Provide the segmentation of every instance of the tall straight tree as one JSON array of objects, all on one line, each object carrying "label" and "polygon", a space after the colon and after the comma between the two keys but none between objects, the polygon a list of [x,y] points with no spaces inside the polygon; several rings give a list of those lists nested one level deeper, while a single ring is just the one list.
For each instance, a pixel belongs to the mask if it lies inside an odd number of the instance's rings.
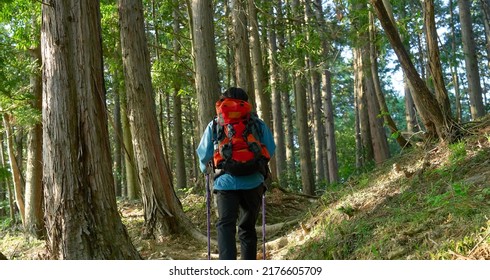
[{"label": "tall straight tree", "polygon": [[190,17],[192,33],[192,39],[194,56],[195,82],[198,104],[199,136],[203,132],[207,125],[215,115],[215,103],[220,95],[220,91],[217,62],[216,57],[216,50],[214,38],[213,11],[213,0],[192,0]]},{"label": "tall straight tree", "polygon": [[[324,146],[324,131],[321,111],[322,111],[321,88],[321,78],[318,69],[318,64],[317,59],[311,52],[307,54],[308,70],[310,78],[311,96],[310,101],[312,104],[312,115],[313,125],[312,129],[315,158],[315,180],[317,184],[327,179],[324,166],[324,157],[325,153],[323,148]],[[306,35],[307,41],[313,41],[313,32],[317,33],[317,28],[315,28],[315,32],[312,27],[318,27],[316,23],[316,19],[313,18],[313,13],[310,1],[308,1],[305,6],[305,22],[307,22]]]},{"label": "tall straight tree", "polygon": [[[294,116],[293,116],[289,90],[290,79],[288,71],[280,66],[279,71],[280,83],[279,87],[281,90],[281,101],[284,112],[285,135],[286,155],[288,178],[291,182],[296,182],[297,178],[297,167],[294,142]],[[286,39],[286,32],[285,28],[277,28],[278,52],[279,54],[287,52]],[[283,7],[283,0],[277,0],[275,7],[276,7],[277,18],[279,21],[286,22],[286,18],[292,18],[284,14]]]},{"label": "tall straight tree", "polygon": [[[324,105],[325,125],[326,150],[327,158],[328,178],[330,183],[334,183],[338,181],[339,177],[338,172],[337,149],[336,146],[335,133],[334,110],[332,102],[332,96],[331,73],[329,69],[329,63],[324,60],[321,72],[322,80],[322,97]],[[327,60],[329,52],[329,45],[327,37],[327,25],[324,16],[322,4],[322,0],[315,0],[313,4],[314,8],[314,13],[319,25],[321,31],[321,52],[323,59]]]},{"label": "tall straight tree", "polygon": [[481,83],[480,82],[480,76],[478,66],[477,54],[476,49],[473,32],[470,8],[470,0],[458,0],[459,14],[460,19],[462,36],[464,57],[465,57],[466,75],[468,83],[469,96],[470,100],[470,109],[472,118],[475,119],[481,117],[485,114],[485,109],[483,104]]},{"label": "tall straight tree", "polygon": [[[184,139],[182,120],[182,98],[180,92],[181,87],[179,79],[175,79],[173,86],[174,94],[173,93],[174,101],[174,110],[173,114],[174,120],[174,148],[176,171],[175,169],[176,185],[176,189],[182,189],[186,187],[186,175],[184,151]],[[174,7],[172,12],[174,21],[173,26],[175,37],[173,41],[174,55],[174,62],[179,64],[179,58],[180,44],[177,38],[181,33],[180,28],[179,3],[179,1],[175,0],[173,2]]]},{"label": "tall straight tree", "polygon": [[252,70],[250,48],[248,32],[248,24],[246,12],[246,0],[231,0],[231,9],[233,33],[232,35],[233,41],[233,48],[235,56],[234,60],[235,64],[236,86],[243,88],[249,94],[249,100],[254,106],[256,105],[255,96],[254,83],[252,74]]},{"label": "tall straight tree", "polygon": [[[42,177],[42,126],[40,122],[35,124],[29,129],[28,136],[26,174],[25,197],[25,230],[32,235],[38,238],[42,238],[44,231],[43,208],[42,210],[43,200]],[[41,72],[37,69],[41,69],[41,53],[40,46],[36,46],[31,49],[32,58],[38,67],[36,67],[36,71],[30,75],[30,89],[33,97],[32,106],[35,110],[41,111],[42,87],[42,81]]]},{"label": "tall straight tree", "polygon": [[[286,183],[285,177],[287,169],[286,161],[285,138],[283,116],[281,105],[281,90],[279,86],[279,69],[277,61],[277,52],[278,52],[276,31],[275,29],[276,21],[275,17],[270,17],[268,24],[268,42],[269,46],[268,50],[269,54],[269,72],[270,84],[272,99],[272,116],[274,137],[276,144],[275,161],[276,159],[276,173],[279,181],[279,185],[284,187]],[[270,10],[270,16],[274,14],[272,4]]]},{"label": "tall straight tree", "polygon": [[141,185],[145,218],[145,237],[150,237],[156,234],[160,235],[169,232],[177,232],[183,217],[180,203],[174,191],[167,163],[165,159],[159,132],[154,96],[151,81],[149,52],[146,42],[142,0],[119,0],[119,15],[121,31],[121,47],[123,55],[123,64],[127,96],[128,114],[131,132],[133,136],[133,143],[135,155],[135,163]]},{"label": "tall straight tree", "polygon": [[140,259],[139,254],[132,244],[125,227],[122,223],[117,209],[111,163],[105,101],[105,88],[103,74],[102,52],[99,1],[62,0],[42,4],[42,25],[41,40],[43,68],[43,174],[47,238],[46,242],[50,259]]},{"label": "tall straight tree", "polygon": [[[298,133],[301,177],[303,193],[309,195],[314,195],[315,191],[315,187],[312,164],[311,157],[311,153],[309,137],[309,132],[307,114],[307,103],[304,72],[305,68],[305,58],[304,53],[300,51],[297,57],[296,67],[294,75],[294,88],[296,100],[297,123]],[[293,0],[292,2],[293,14],[295,19],[298,23],[294,31],[294,36],[300,36],[302,31],[302,24],[304,16],[302,14],[302,8],[300,5],[299,0]]]},{"label": "tall straight tree", "polygon": [[[271,98],[265,90],[265,82],[267,77],[264,73],[263,59],[260,39],[259,34],[259,26],[257,16],[257,8],[254,0],[248,0],[248,20],[250,27],[249,40],[251,59],[252,78],[254,85],[254,92],[258,115],[267,125],[269,127],[273,129],[271,111],[272,113]],[[274,156],[270,162],[272,180],[277,181],[276,164],[276,160]]]},{"label": "tall straight tree", "polygon": [[461,101],[460,86],[458,70],[457,63],[457,58],[456,54],[457,50],[456,34],[455,25],[454,7],[453,0],[449,0],[449,10],[450,14],[449,17],[450,25],[449,23],[450,28],[451,44],[451,51],[450,66],[451,70],[452,78],[455,94],[455,102],[456,112],[455,117],[457,122],[461,122],[463,117],[462,116],[462,108]]},{"label": "tall straight tree", "polygon": [[490,0],[480,0],[480,4],[482,8],[482,15],[484,26],[486,37],[486,42],[487,60],[487,64],[490,69]]}]

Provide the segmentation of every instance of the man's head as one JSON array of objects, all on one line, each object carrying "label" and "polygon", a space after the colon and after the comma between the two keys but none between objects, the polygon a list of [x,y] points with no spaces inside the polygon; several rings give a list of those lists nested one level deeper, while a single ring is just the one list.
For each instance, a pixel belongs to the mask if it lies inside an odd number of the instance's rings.
[{"label": "man's head", "polygon": [[237,99],[245,101],[248,101],[248,96],[246,92],[243,89],[234,87],[231,87],[223,93],[221,97],[224,98],[230,98]]}]

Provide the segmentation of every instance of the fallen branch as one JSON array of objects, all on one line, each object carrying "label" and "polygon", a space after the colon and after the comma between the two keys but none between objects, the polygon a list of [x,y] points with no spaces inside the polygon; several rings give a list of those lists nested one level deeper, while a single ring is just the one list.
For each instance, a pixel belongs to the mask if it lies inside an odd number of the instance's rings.
[{"label": "fallen branch", "polygon": [[[266,235],[272,236],[273,235],[278,232],[285,227],[290,225],[298,223],[299,220],[297,219],[289,221],[278,223],[270,225],[266,225]],[[256,226],[256,231],[260,231],[262,230],[262,226]]]}]

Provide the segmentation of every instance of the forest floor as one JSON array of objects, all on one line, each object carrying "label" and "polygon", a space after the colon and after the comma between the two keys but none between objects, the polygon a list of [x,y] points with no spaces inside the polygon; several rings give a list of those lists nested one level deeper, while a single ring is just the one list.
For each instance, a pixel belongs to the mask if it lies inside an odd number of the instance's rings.
[{"label": "forest floor", "polygon": [[[454,144],[441,144],[419,143],[416,147],[404,150],[373,170],[352,177],[344,183],[329,187],[321,197],[310,197],[286,191],[276,187],[268,191],[266,198],[267,243],[266,259],[490,259],[490,115],[481,121],[465,125],[465,138]],[[207,245],[184,234],[171,235],[155,239],[142,239],[143,223],[143,212],[141,203],[118,201],[120,213],[134,244],[144,259],[181,260],[207,259]],[[0,224],[0,250],[10,259],[40,259],[44,254],[44,242],[26,237],[17,226]],[[206,235],[206,207],[204,195],[193,192],[179,194],[184,210],[193,223],[202,233]],[[261,218],[257,223],[260,249],[258,257],[262,258]],[[212,258],[217,259],[217,249],[212,247]],[[215,226],[211,226],[211,237],[216,238]],[[216,220],[214,211],[212,211],[213,225]]]}]

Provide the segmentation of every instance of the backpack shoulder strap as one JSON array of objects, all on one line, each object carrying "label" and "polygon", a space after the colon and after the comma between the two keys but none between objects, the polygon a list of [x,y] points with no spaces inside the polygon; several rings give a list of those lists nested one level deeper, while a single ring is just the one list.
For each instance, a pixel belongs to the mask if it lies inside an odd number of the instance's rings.
[{"label": "backpack shoulder strap", "polygon": [[262,139],[263,133],[262,128],[260,124],[260,120],[256,112],[251,112],[250,114],[249,123],[251,131],[251,132],[256,138],[256,139],[260,141],[261,137]]}]

